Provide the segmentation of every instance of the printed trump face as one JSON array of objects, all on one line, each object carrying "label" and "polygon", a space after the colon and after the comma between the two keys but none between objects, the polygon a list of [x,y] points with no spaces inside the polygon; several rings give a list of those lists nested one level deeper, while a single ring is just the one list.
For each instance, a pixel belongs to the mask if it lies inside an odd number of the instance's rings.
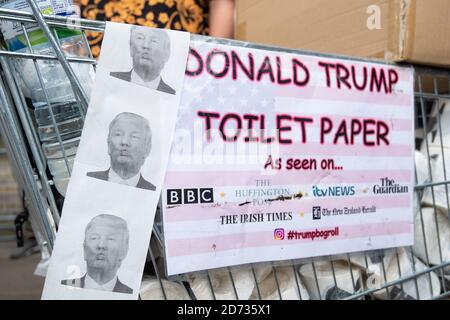
[{"label": "printed trump face", "polygon": [[[106,272],[117,270],[120,266],[122,261],[126,256],[128,249],[128,233],[126,228],[121,227],[120,222],[112,220],[107,217],[98,217],[93,219],[86,229],[84,245],[84,257],[89,269]],[[116,217],[114,218],[121,219]]]},{"label": "printed trump face", "polygon": [[124,179],[126,179],[138,173],[140,170],[151,150],[151,134],[149,125],[147,120],[135,114],[129,113],[121,113],[111,122],[108,140],[108,150],[111,160],[111,168]]},{"label": "printed trump face", "polygon": [[161,72],[170,55],[170,41],[166,32],[162,30],[155,30],[147,28],[134,27],[131,29],[130,44],[130,52],[133,62],[133,68],[141,77],[145,78],[144,80],[149,81],[155,79]]}]

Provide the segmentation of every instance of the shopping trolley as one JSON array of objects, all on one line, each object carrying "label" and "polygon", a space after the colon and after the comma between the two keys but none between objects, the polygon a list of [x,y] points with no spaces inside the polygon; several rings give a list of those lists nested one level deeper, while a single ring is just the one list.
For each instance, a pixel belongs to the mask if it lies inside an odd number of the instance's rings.
[{"label": "shopping trolley", "polygon": [[[429,149],[427,137],[432,128],[441,127],[441,115],[437,104],[440,99],[450,99],[450,70],[415,66],[415,78],[416,143],[426,147],[425,169],[430,179],[415,185],[415,197],[421,197],[426,193],[431,194],[432,202],[425,217],[421,206],[417,218],[421,225],[421,242],[424,246],[424,254],[419,260],[412,247],[401,248],[288,261],[230,267],[168,277],[164,273],[164,233],[159,210],[156,216],[141,292],[142,298],[187,299],[241,299],[240,293],[242,282],[237,271],[243,268],[248,274],[246,285],[253,286],[251,299],[290,299],[294,297],[301,299],[421,299],[425,298],[440,299],[450,296],[450,262],[442,253],[449,248],[442,247],[443,230],[441,225],[450,223],[449,188],[450,180],[445,171],[445,158],[443,149],[440,159],[444,164],[444,173],[438,177],[432,173],[431,164],[433,159]],[[81,19],[44,15],[39,10],[34,0],[27,0],[33,13],[0,9],[0,18],[20,24],[27,40],[28,52],[24,53],[11,52],[5,49],[0,50],[1,77],[0,84],[0,133],[5,141],[6,149],[17,174],[18,182],[25,192],[26,202],[34,232],[42,251],[51,254],[61,213],[61,202],[63,198],[55,189],[55,182],[48,170],[48,163],[34,123],[29,104],[21,89],[19,76],[13,66],[14,59],[28,59],[34,62],[34,71],[38,75],[43,92],[47,90],[41,77],[38,61],[53,61],[61,64],[71,84],[79,113],[84,121],[88,104],[87,95],[72,69],[73,64],[89,64],[95,68],[96,62],[89,49],[85,57],[67,57],[58,43],[55,28],[75,28],[81,32],[85,46],[89,48],[85,32],[104,32],[106,23]],[[48,39],[54,54],[34,54],[24,23],[37,23]],[[54,114],[49,107],[53,129],[57,134],[57,146],[61,151],[68,175],[70,171],[67,146],[62,142]],[[195,35],[191,35],[192,39],[267,49],[276,48]],[[445,188],[446,206],[437,213],[435,198],[435,188]],[[325,273],[329,285],[338,289],[331,294],[323,290]],[[425,227],[430,215],[433,227],[430,235]],[[404,261],[408,261],[411,267],[405,272]],[[287,289],[296,294],[286,296]],[[322,55],[326,57],[340,58],[334,55]],[[201,279],[200,285],[192,279]],[[289,50],[295,53],[303,53],[298,50]],[[443,137],[438,133],[441,144]],[[432,261],[431,256],[439,258]],[[305,289],[306,281],[310,285]]]}]

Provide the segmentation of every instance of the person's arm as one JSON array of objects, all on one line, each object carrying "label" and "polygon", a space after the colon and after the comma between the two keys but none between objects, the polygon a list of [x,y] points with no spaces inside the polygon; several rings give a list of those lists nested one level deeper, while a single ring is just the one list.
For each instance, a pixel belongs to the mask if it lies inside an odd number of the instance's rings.
[{"label": "person's arm", "polygon": [[234,18],[235,0],[210,0],[209,5],[209,23],[210,35],[215,37],[224,38],[234,38]]}]

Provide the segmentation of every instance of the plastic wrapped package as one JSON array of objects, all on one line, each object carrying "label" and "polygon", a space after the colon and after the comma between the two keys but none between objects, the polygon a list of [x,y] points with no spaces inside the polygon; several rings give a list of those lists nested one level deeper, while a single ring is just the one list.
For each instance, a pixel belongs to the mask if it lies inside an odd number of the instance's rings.
[{"label": "plastic wrapped package", "polygon": [[[57,122],[58,131],[60,136],[63,141],[66,141],[73,138],[80,137],[83,126],[83,120],[81,116],[78,117],[64,120],[64,121]],[[51,143],[57,141],[58,136],[53,123],[47,125],[39,126],[38,131],[39,136],[41,141],[47,143]]]},{"label": "plastic wrapped package", "polygon": [[[44,146],[43,147],[44,153],[47,159],[55,159],[62,158],[63,156],[63,152],[61,146],[59,142],[55,142],[56,143],[42,145]],[[81,138],[77,137],[63,142],[63,146],[65,155],[68,156],[75,156],[80,140],[80,139]]]},{"label": "plastic wrapped package", "polygon": [[[75,100],[70,82],[59,61],[36,60],[47,93],[46,97],[36,71],[34,60],[28,59],[16,59],[14,64],[21,81],[22,89],[26,97],[31,98],[36,109],[46,105],[48,97],[50,103],[61,103]],[[29,52],[27,38],[35,53],[52,55],[54,51],[43,31],[35,23],[26,23],[22,26],[27,30],[28,37],[24,36],[21,24],[14,21],[2,20],[0,26],[7,48],[11,51],[23,53]],[[64,29],[55,27],[55,34],[62,50],[69,57],[88,57],[88,51],[81,32],[75,28]],[[64,17],[77,17],[71,1],[61,0],[37,0],[36,4],[42,13]],[[72,69],[89,97],[93,79],[92,65],[80,63],[70,63]],[[0,8],[32,12],[26,0],[2,0],[0,4]],[[69,109],[72,104],[68,103]]]},{"label": "plastic wrapped package", "polygon": [[[65,196],[70,177],[66,162],[64,158],[63,150],[59,142],[49,144],[47,143],[43,144],[43,148],[47,161],[48,167],[53,177],[53,181],[57,190],[61,195]],[[70,170],[72,170],[73,165],[76,154],[77,149],[80,141],[80,137],[76,137],[69,140],[63,141],[64,152],[67,158],[68,165]]]},{"label": "plastic wrapped package", "polygon": [[[23,59],[13,59],[13,66],[17,75],[17,80],[25,97],[31,99],[34,116],[33,119],[37,126],[37,132],[46,156],[56,189],[61,195],[65,195],[70,176],[65,163],[64,163],[65,173],[58,169],[58,173],[54,173],[54,168],[64,162],[62,155],[56,157],[48,153],[49,149],[62,148],[58,143],[58,136],[63,142],[67,156],[74,155],[78,144],[71,149],[66,149],[66,143],[80,137],[83,126],[84,120],[71,83],[59,61]],[[34,54],[54,55],[54,51],[44,32],[34,23],[26,23],[22,25],[14,21],[2,20],[0,26],[6,46],[9,51],[21,53],[30,53],[29,44],[32,48]],[[87,43],[83,39],[83,34],[76,28],[58,28],[52,29],[62,51],[68,57],[88,57]],[[64,17],[76,17],[72,1],[58,0],[39,0],[35,3],[42,13]],[[89,98],[94,76],[94,70],[91,64],[84,63],[69,63],[87,97]],[[0,2],[0,8],[33,12],[26,0],[5,0]],[[27,38],[23,33],[23,27],[27,32]],[[70,168],[73,160],[68,159]]]}]

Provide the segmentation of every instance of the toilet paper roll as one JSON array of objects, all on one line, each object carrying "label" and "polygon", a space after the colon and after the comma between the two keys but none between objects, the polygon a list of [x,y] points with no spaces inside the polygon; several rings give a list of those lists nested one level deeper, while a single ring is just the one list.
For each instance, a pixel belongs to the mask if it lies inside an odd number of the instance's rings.
[{"label": "toilet paper roll", "polygon": [[[161,285],[157,278],[151,277],[153,278],[146,278],[142,281],[140,291],[140,296],[142,300],[165,300]],[[190,300],[189,294],[187,293],[186,289],[182,284],[162,279],[162,284],[164,288],[164,291],[168,300]]]},{"label": "toilet paper roll", "polygon": [[[316,300],[320,299],[329,300],[336,300],[345,298],[361,291],[362,287],[362,273],[360,269],[355,267],[350,268],[349,264],[342,261],[333,261],[334,275],[330,260],[325,262],[314,262],[317,279],[318,287],[317,286],[312,264],[307,264],[300,267],[299,272],[312,300]],[[352,281],[352,273],[353,274],[354,284]]]},{"label": "toilet paper roll", "polygon": [[[256,280],[250,265],[247,265],[234,267],[209,270],[208,272],[211,282],[211,286],[206,273],[207,272],[192,273],[187,276],[190,285],[193,292],[198,300],[211,300],[215,298],[218,300],[248,300],[252,294],[256,281],[266,276],[270,271],[270,264],[259,264],[254,267],[256,278]],[[212,290],[214,291],[214,297],[212,292]]]},{"label": "toilet paper roll", "polygon": [[[442,182],[450,180],[450,148],[446,148],[442,150],[440,147],[429,147],[431,167],[432,179],[433,182]],[[435,203],[436,207],[443,211],[449,210],[448,205],[447,198],[450,203],[450,185],[439,185],[437,186],[429,187],[425,188],[423,195],[422,204],[429,206],[433,206]],[[445,161],[445,175],[444,172],[444,165],[443,158]],[[433,191],[434,193],[434,198],[435,202],[433,203]]]},{"label": "toilet paper roll", "polygon": [[[285,266],[281,267],[273,267],[271,272],[261,281],[258,282],[258,287],[255,287],[250,298],[252,300],[301,300],[309,300],[309,295],[300,277],[295,275],[295,269],[291,266]],[[257,293],[259,288],[259,294]],[[281,299],[279,298],[281,293]]]},{"label": "toilet paper roll", "polygon": [[[412,279],[397,285],[388,287],[388,291],[384,288],[374,292],[373,294],[376,298],[383,299],[418,299],[427,300],[440,293],[440,284],[439,279],[434,272],[430,272],[430,275],[426,274],[417,277],[416,280]],[[386,269],[386,275],[381,270],[381,275],[376,273],[368,274],[366,285],[368,289],[374,289],[379,288],[387,282],[391,282],[411,275],[415,272],[425,271],[426,267],[417,257],[414,257],[414,265],[410,253],[403,248],[397,249],[398,255],[398,262],[397,259],[397,255],[395,255]],[[417,288],[420,296],[417,296],[415,281],[417,281]],[[430,277],[431,279],[431,290],[430,290]]]},{"label": "toilet paper roll", "polygon": [[253,270],[255,274],[254,277],[258,283],[264,279],[271,273],[273,268],[273,264],[265,262],[262,263],[254,264],[253,265]]},{"label": "toilet paper roll", "polygon": [[[437,265],[441,263],[439,245],[441,246],[442,261],[450,261],[450,223],[447,215],[438,209],[436,211],[432,208],[422,208],[422,219],[421,220],[420,209],[417,210],[415,216],[415,240],[413,248],[413,253],[423,261],[427,262],[427,252],[428,254],[428,260],[431,265]],[[450,275],[450,268],[445,268],[446,274]],[[439,240],[438,237],[438,230],[439,232]],[[423,218],[423,226],[422,224],[422,220]],[[424,232],[425,238],[423,235]]]}]

